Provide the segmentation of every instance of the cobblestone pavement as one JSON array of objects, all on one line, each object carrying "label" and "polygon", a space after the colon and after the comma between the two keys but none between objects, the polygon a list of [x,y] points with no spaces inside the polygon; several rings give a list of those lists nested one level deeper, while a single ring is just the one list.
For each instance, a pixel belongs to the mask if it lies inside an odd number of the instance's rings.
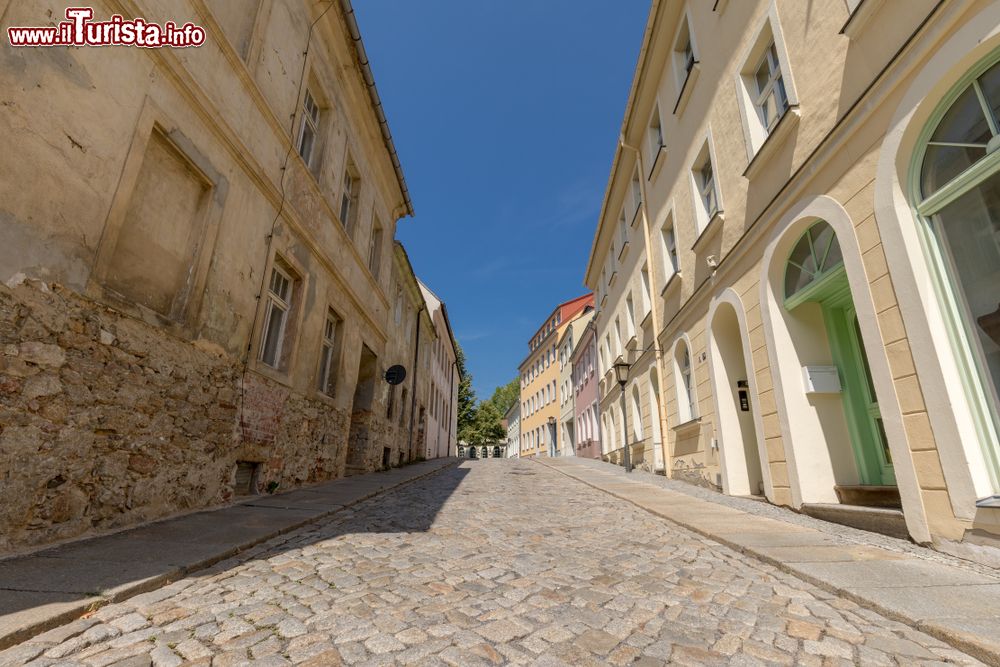
[{"label": "cobblestone pavement", "polygon": [[512,460],[470,461],[359,505],[331,519],[284,536],[249,553],[166,587],[101,609],[93,615],[1,653],[0,665],[287,665],[391,664],[454,665],[658,665],[666,663],[700,665],[880,665],[981,664],[926,635],[839,598],[533,462]]}]

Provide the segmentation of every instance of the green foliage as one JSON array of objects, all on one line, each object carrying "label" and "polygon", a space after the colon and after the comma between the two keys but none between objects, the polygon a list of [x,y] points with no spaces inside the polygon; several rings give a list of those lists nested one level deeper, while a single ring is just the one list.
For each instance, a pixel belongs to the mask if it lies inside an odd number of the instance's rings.
[{"label": "green foliage", "polygon": [[475,430],[476,412],[476,397],[472,385],[472,376],[466,368],[464,352],[456,341],[457,365],[461,378],[458,389],[457,404],[457,434],[459,441],[471,442],[470,438]]},{"label": "green foliage", "polygon": [[513,378],[508,384],[496,387],[489,401],[497,410],[502,418],[512,406],[516,404],[520,398],[519,378]]}]

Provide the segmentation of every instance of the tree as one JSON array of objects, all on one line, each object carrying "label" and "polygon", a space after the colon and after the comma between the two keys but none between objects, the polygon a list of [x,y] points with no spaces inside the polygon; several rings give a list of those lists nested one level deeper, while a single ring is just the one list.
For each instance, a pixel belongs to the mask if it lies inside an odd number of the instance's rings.
[{"label": "tree", "polygon": [[470,438],[475,429],[476,413],[476,397],[472,385],[472,376],[466,368],[464,352],[456,340],[456,362],[460,377],[457,399],[457,434],[459,441],[472,442]]},{"label": "tree", "polygon": [[502,418],[512,406],[516,404],[520,398],[519,378],[515,378],[505,385],[499,386],[494,390],[493,394],[489,400],[497,410]]},{"label": "tree", "polygon": [[474,422],[468,442],[473,445],[488,445],[502,441],[506,434],[502,425],[502,416],[491,401],[482,401],[476,409]]}]

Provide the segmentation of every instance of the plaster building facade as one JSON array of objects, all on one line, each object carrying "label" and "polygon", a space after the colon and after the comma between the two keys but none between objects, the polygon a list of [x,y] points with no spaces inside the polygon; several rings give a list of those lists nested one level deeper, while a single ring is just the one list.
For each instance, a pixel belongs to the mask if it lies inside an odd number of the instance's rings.
[{"label": "plaster building facade", "polygon": [[577,318],[567,324],[562,333],[558,342],[558,354],[559,366],[558,391],[559,407],[557,456],[575,456],[577,438],[575,405],[573,385],[573,372],[572,359],[575,348],[580,339],[585,328],[593,318],[593,307],[587,306]]},{"label": "plaster building facade", "polygon": [[556,307],[529,341],[529,354],[519,366],[521,411],[521,457],[555,456],[558,439],[557,426],[560,413],[558,399],[559,368],[557,361],[557,346],[561,335],[570,321],[581,313],[588,305],[593,307],[593,294],[587,294],[566,302]]},{"label": "plaster building facade", "polygon": [[[1000,526],[1000,433],[998,304],[1000,300],[1000,219],[996,211],[998,105],[992,82],[1000,76],[1000,3],[975,1],[933,2],[725,0],[713,3],[653,1],[585,280],[599,294],[597,334],[603,339],[628,317],[623,296],[643,290],[646,269],[652,303],[631,355],[633,384],[656,366],[665,473],[738,495],[759,494],[778,504],[845,521],[874,503],[896,516],[881,527],[965,555],[994,557]],[[607,349],[603,349],[602,412],[620,444],[614,395]],[[643,430],[626,436],[630,442],[648,442],[653,421],[641,399]],[[619,210],[636,215],[626,220],[629,248],[623,252]]]},{"label": "plaster building facade", "polygon": [[602,453],[598,386],[599,382],[596,324],[592,316],[584,328],[573,351],[571,359],[572,371],[572,385],[575,427],[575,455],[588,458],[601,458]]},{"label": "plaster building facade", "polygon": [[427,393],[427,409],[418,415],[419,423],[426,423],[422,456],[427,459],[458,455],[457,426],[457,397],[460,378],[457,366],[457,348],[445,303],[421,281],[420,285],[433,326],[433,337],[425,340],[426,351],[424,351],[422,372],[427,374],[429,385]]},{"label": "plaster building facade", "polygon": [[[0,473],[5,491],[0,516],[0,553],[17,550],[224,503],[241,494],[297,487],[384,465],[384,443],[400,439],[400,429],[383,376],[386,366],[406,358],[393,321],[393,239],[397,219],[413,211],[349,3],[294,0],[184,0],[170,3],[134,2],[130,11],[156,23],[192,21],[206,28],[207,40],[200,48],[5,48],[0,51],[0,86],[6,93],[0,116],[0,202]],[[1,27],[41,24],[62,12],[65,3],[0,1]],[[121,2],[96,2],[95,21],[121,11]]]},{"label": "plaster building facade", "polygon": [[520,418],[521,408],[520,401],[516,401],[509,409],[504,417],[504,425],[507,433],[506,444],[507,442],[506,455],[509,458],[516,458],[520,456],[520,451],[521,425]]}]

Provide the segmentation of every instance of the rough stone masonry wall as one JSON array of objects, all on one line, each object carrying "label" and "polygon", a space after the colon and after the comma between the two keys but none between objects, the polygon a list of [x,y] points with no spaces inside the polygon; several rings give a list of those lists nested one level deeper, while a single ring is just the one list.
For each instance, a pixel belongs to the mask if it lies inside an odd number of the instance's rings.
[{"label": "rough stone masonry wall", "polygon": [[240,428],[240,364],[235,360],[166,334],[164,330],[122,315],[60,286],[29,282],[10,289],[0,284],[0,554],[69,538],[122,527],[225,502],[232,499],[236,460],[261,461],[261,488],[273,479],[283,489],[343,475],[343,444],[346,440],[347,418],[343,412],[251,374],[247,385],[247,405]]}]

